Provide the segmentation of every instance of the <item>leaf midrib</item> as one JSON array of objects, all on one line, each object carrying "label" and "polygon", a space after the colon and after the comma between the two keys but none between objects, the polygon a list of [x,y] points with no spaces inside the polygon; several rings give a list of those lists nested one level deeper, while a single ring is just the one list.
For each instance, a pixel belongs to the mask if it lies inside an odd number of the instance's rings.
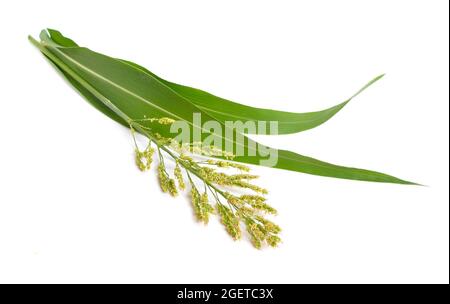
[{"label": "leaf midrib", "polygon": [[[222,114],[228,116],[232,116],[230,117],[245,119],[249,121],[253,121],[255,120],[244,116],[241,116],[237,115],[210,109],[210,108],[204,106],[196,105],[199,108],[203,109],[207,109],[206,112],[213,112],[218,114]],[[305,119],[300,122],[297,120],[293,120],[279,121],[279,124],[300,124],[307,123],[315,121],[320,121],[320,119],[316,118],[318,119]],[[325,110],[320,112],[326,112],[335,108],[342,106],[350,101],[350,99],[346,101],[331,108]],[[303,114],[318,113],[316,112],[307,112],[305,113],[301,113]]]}]

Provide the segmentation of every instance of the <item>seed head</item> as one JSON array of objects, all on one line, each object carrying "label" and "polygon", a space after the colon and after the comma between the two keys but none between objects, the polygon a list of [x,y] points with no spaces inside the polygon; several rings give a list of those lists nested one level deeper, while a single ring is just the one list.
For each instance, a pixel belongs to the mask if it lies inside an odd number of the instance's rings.
[{"label": "seed head", "polygon": [[264,227],[269,233],[278,234],[281,232],[281,228],[277,225],[269,220],[268,220],[261,216],[256,216],[256,218]]},{"label": "seed head", "polygon": [[211,159],[207,162],[211,165],[215,165],[222,168],[234,168],[238,169],[242,171],[249,172],[250,170],[251,169],[247,166],[238,163],[228,162],[230,161],[214,160]]},{"label": "seed head", "polygon": [[180,189],[180,190],[184,190],[186,187],[182,173],[179,163],[177,161],[174,171],[174,175],[177,181],[178,181],[178,185]]},{"label": "seed head", "polygon": [[280,242],[281,242],[281,238],[276,235],[270,235],[269,237],[268,235],[266,242],[272,247],[277,247]]},{"label": "seed head", "polygon": [[170,185],[169,187],[170,180],[166,171],[165,170],[164,166],[161,164],[159,164],[158,169],[158,177],[161,189],[164,192],[168,192]]},{"label": "seed head", "polygon": [[208,200],[208,196],[206,192],[201,195],[197,189],[194,185],[192,185],[191,192],[191,197],[192,203],[197,220],[206,224],[209,222],[209,214],[213,212],[214,211],[213,207],[209,204]]},{"label": "seed head", "polygon": [[272,207],[266,203],[265,202],[266,198],[256,195],[243,195],[239,197],[239,199],[253,208],[253,209],[271,214],[277,214],[277,210]]},{"label": "seed head", "polygon": [[170,195],[174,197],[178,195],[178,192],[175,180],[171,178],[170,178],[168,182],[168,190],[170,194]]},{"label": "seed head", "polygon": [[234,240],[237,240],[241,238],[241,232],[239,224],[239,218],[227,207],[219,203],[218,205],[217,203],[217,208],[218,212],[221,217],[221,221],[223,225],[224,225],[226,230]]},{"label": "seed head", "polygon": [[151,122],[155,122],[158,123],[162,125],[170,125],[174,123],[175,121],[176,120],[166,117],[163,117],[159,118],[153,118],[147,119]]},{"label": "seed head", "polygon": [[135,162],[138,168],[142,171],[146,171],[150,169],[151,167],[152,159],[154,151],[153,147],[148,146],[144,151],[140,151],[137,147],[135,150]]}]

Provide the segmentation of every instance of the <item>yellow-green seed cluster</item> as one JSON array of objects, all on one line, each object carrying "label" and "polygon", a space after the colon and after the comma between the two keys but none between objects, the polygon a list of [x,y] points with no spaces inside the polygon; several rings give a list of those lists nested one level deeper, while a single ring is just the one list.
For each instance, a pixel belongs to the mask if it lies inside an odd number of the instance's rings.
[{"label": "yellow-green seed cluster", "polygon": [[263,222],[259,221],[258,223],[256,220],[250,218],[246,218],[245,221],[246,228],[251,238],[252,243],[256,248],[260,249],[265,241],[269,246],[275,247],[282,241],[278,235],[281,230],[278,226],[274,224],[267,220],[260,217]]},{"label": "yellow-green seed cluster", "polygon": [[174,175],[178,183],[180,190],[184,190],[186,187],[182,173],[181,168],[178,161],[177,163],[176,161],[176,166],[174,170]]},{"label": "yellow-green seed cluster", "polygon": [[[257,248],[261,248],[264,243],[268,244],[270,246],[275,247],[281,240],[278,235],[281,231],[280,227],[263,217],[262,213],[276,214],[276,210],[265,203],[265,198],[258,195],[247,195],[235,196],[225,191],[224,196],[228,202],[236,211],[236,217],[246,225],[247,231],[251,238],[252,244]],[[227,229],[227,231],[229,226],[225,225]]]},{"label": "yellow-green seed cluster", "polygon": [[267,194],[267,190],[265,189],[247,182],[247,180],[258,178],[255,175],[243,174],[228,175],[228,174],[222,172],[218,172],[214,169],[209,167],[201,167],[198,172],[201,177],[208,182],[216,184],[222,186],[235,186],[252,190],[260,193]]},{"label": "yellow-green seed cluster", "polygon": [[186,143],[180,144],[176,140],[172,139],[170,142],[170,147],[179,153],[184,154],[188,153],[207,156],[223,157],[227,159],[231,159],[235,157],[232,153],[225,151],[213,145],[205,145],[201,142]]},{"label": "yellow-green seed cluster", "polygon": [[201,142],[194,142],[189,144],[189,143],[183,145],[182,148],[194,154],[209,156],[214,156],[225,157],[226,159],[230,159],[234,158],[234,154],[230,152],[224,150],[213,145],[205,145]]},{"label": "yellow-green seed cluster", "polygon": [[249,172],[250,170],[251,169],[247,166],[238,163],[228,162],[230,161],[214,160],[210,159],[206,161],[208,164],[217,166],[221,168],[234,168],[238,169],[242,171]]},{"label": "yellow-green seed cluster", "polygon": [[163,117],[161,118],[152,120],[162,125],[170,125],[174,123],[175,121],[176,120],[167,117]]},{"label": "yellow-green seed cluster", "polygon": [[138,168],[142,171],[146,171],[150,169],[151,168],[152,158],[154,153],[154,149],[152,147],[148,146],[144,151],[140,151],[136,146],[135,151],[135,162]]},{"label": "yellow-green seed cluster", "polygon": [[175,196],[179,193],[178,192],[175,181],[174,179],[170,178],[165,169],[163,165],[160,163],[158,167],[158,177],[160,185],[161,188],[163,192],[168,192],[170,195]]},{"label": "yellow-green seed cluster", "polygon": [[[205,145],[201,142],[185,143],[181,143],[176,140],[177,139],[165,137],[158,133],[154,133],[155,140],[157,141],[158,145],[163,145],[169,147],[173,150],[180,154],[187,154],[187,153],[199,155],[218,157],[222,157],[226,159],[232,159],[236,156],[232,153],[224,150],[213,145]],[[234,167],[248,172],[248,167],[242,165],[230,163],[229,167]],[[168,124],[174,123],[167,118],[164,118],[164,120],[168,120]],[[161,118],[156,121],[160,122]],[[224,165],[225,161],[221,164]]]},{"label": "yellow-green seed cluster", "polygon": [[234,240],[237,240],[241,238],[241,234],[240,223],[239,218],[233,212],[231,209],[219,203],[218,205],[217,203],[217,209],[219,216],[220,214],[222,224],[224,225],[226,230],[229,234]]},{"label": "yellow-green seed cluster", "polygon": [[256,216],[255,218],[261,223],[263,224],[265,229],[269,232],[274,234],[278,234],[281,232],[281,228],[277,225],[261,216]]},{"label": "yellow-green seed cluster", "polygon": [[206,192],[200,195],[199,191],[197,189],[194,185],[192,185],[191,192],[191,199],[195,215],[198,221],[202,222],[206,225],[209,221],[209,215],[214,212],[214,208],[210,205],[208,196]]},{"label": "yellow-green seed cluster", "polygon": [[276,209],[275,209],[266,203],[265,204],[266,198],[256,195],[242,195],[237,199],[243,203],[250,205],[253,209],[271,214],[277,214],[277,213]]}]

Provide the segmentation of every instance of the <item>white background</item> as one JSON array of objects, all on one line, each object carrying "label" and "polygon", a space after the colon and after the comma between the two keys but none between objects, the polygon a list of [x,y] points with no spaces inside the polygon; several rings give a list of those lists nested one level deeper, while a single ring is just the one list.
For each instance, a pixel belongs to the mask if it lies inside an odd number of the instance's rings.
[{"label": "white background", "polygon": [[[1,126],[0,189],[0,282],[63,282],[194,283],[198,282],[259,283],[449,283],[449,172],[448,1],[381,1],[85,1],[41,1],[3,1],[0,5]],[[174,199],[160,192],[154,172],[143,174],[134,167],[132,142],[127,131],[92,108],[63,80],[27,40],[28,33],[36,36],[45,27],[58,29],[82,45],[103,53],[137,62],[169,80],[204,89],[218,95],[251,105],[299,112],[319,110],[341,102],[374,76],[386,72],[385,78],[356,99],[328,123],[312,131],[274,138],[261,138],[262,142],[335,163],[378,170],[428,185],[424,187],[377,184],[318,177],[272,169],[254,168],[262,176],[260,184],[270,189],[270,203],[280,211],[276,220],[283,228],[283,244],[277,249],[254,250],[247,241],[233,242],[215,218],[206,228],[195,222],[189,202],[184,196]]]}]

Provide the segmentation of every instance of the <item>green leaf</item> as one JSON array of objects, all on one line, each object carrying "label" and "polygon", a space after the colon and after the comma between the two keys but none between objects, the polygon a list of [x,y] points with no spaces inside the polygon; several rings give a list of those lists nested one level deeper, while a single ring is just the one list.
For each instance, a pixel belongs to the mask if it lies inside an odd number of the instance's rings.
[{"label": "green leaf", "polygon": [[327,109],[315,112],[298,113],[259,108],[248,106],[225,99],[195,88],[174,83],[161,78],[147,69],[135,63],[126,60],[118,59],[156,78],[200,108],[221,122],[230,121],[278,121],[278,134],[290,134],[312,129],[322,124],[330,119],[336,114],[348,103],[354,98],[366,89],[384,76],[384,74],[378,76],[373,79],[351,97],[345,101],[337,105]]},{"label": "green leaf", "polygon": [[[315,112],[297,113],[252,107],[248,106],[225,99],[195,88],[174,83],[166,80],[158,76],[147,69],[135,63],[126,60],[118,59],[156,78],[165,84],[173,90],[219,121],[223,122],[228,121],[278,121],[278,134],[289,134],[308,130],[317,127],[330,119],[336,114],[348,103],[367,88],[383,77],[384,74],[377,76],[351,97],[340,104],[324,110]],[[53,30],[48,30],[51,38],[51,42],[58,46],[69,47],[77,47],[78,45],[72,40],[63,36],[60,32]]]},{"label": "green leaf", "polygon": [[[86,48],[79,47],[71,40],[62,36],[59,32],[51,30],[41,32],[41,43],[29,37],[30,41],[57,67],[74,87],[94,106],[103,113],[126,126],[133,120],[155,117],[167,117],[188,122],[194,129],[200,127],[193,124],[193,113],[202,113],[202,120],[215,120],[207,112],[199,108],[156,77],[124,62],[92,51]],[[288,151],[278,150],[278,159],[277,168],[317,175],[347,179],[405,184],[414,184],[386,174],[373,171],[334,165]],[[259,165],[262,157],[257,155],[237,156],[234,160],[240,162]],[[161,126],[153,124],[149,121],[142,121],[142,130],[150,128],[166,136],[170,132]],[[252,149],[254,141],[244,136],[244,143],[231,140],[234,149],[241,145],[247,151]],[[223,143],[228,143],[231,141],[222,134],[214,134],[220,137]],[[203,130],[203,138],[212,134],[210,130]],[[224,132],[226,127],[222,124]]]},{"label": "green leaf", "polygon": [[[384,76],[384,74],[377,76],[351,97],[345,101],[335,106],[321,111],[304,113],[296,113],[251,107],[218,97],[207,92],[194,88],[174,83],[166,80],[158,76],[147,69],[135,63],[126,60],[118,59],[143,72],[157,79],[210,115],[221,122],[230,121],[276,121],[278,122],[278,134],[287,134],[299,132],[314,128],[329,120],[349,102],[367,88]],[[63,47],[77,47],[78,45],[72,40],[63,36],[60,32],[49,29],[48,33],[52,39],[48,41],[51,45]],[[242,131],[252,131],[246,129]],[[43,39],[46,39],[44,34]],[[86,93],[80,92],[84,95]]]}]

